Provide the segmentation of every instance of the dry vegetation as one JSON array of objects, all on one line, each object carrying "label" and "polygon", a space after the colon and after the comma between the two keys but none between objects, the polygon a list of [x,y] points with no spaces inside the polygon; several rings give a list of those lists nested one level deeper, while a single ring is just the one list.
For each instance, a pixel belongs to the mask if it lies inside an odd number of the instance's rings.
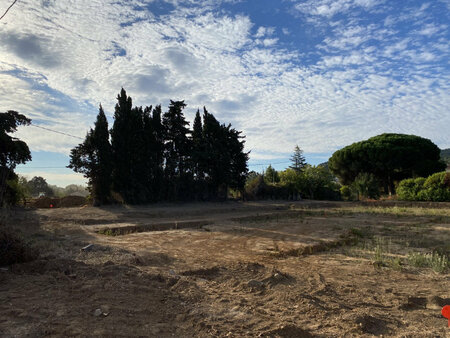
[{"label": "dry vegetation", "polygon": [[441,307],[450,303],[450,204],[390,203],[335,203],[302,201],[294,203],[250,203],[200,204],[136,207],[33,209],[12,211],[6,222],[35,253],[35,260],[2,268],[0,272],[0,336],[146,336],[165,337],[216,336],[311,337],[388,335],[393,336],[444,336],[448,335],[447,321],[440,314]]}]

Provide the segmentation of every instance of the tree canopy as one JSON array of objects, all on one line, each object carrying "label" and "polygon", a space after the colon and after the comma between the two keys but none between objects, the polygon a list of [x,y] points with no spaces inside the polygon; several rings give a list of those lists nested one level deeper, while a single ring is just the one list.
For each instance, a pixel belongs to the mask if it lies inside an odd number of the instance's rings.
[{"label": "tree canopy", "polygon": [[278,172],[270,165],[269,165],[266,170],[264,176],[266,183],[277,183],[281,180],[280,179]]},{"label": "tree canopy", "polygon": [[22,125],[29,125],[32,121],[16,111],[10,110],[4,113],[0,113],[0,146],[1,144],[0,153],[0,207],[3,203],[3,197],[7,186],[6,182],[8,178],[14,176],[14,169],[18,164],[22,164],[30,160],[31,160],[31,153],[26,143],[8,134],[16,132],[18,127]]},{"label": "tree canopy", "polygon": [[445,165],[440,159],[440,150],[434,143],[427,139],[415,135],[395,134],[386,133],[376,136],[364,141],[355,143],[337,151],[333,154],[329,161],[330,170],[338,177],[343,184],[351,184],[360,173],[371,173],[385,187],[385,191],[391,194],[395,192],[394,182],[410,177],[427,176],[433,173],[444,170]]},{"label": "tree canopy", "polygon": [[41,194],[45,196],[51,196],[53,195],[53,191],[48,184],[44,178],[39,176],[36,176],[26,183],[30,192],[31,196],[36,197],[40,196]]}]

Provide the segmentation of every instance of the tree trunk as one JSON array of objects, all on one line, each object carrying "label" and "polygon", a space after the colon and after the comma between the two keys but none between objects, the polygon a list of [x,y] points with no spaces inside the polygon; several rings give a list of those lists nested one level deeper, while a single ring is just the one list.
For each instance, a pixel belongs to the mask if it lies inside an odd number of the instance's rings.
[{"label": "tree trunk", "polygon": [[392,180],[390,175],[388,175],[388,186],[389,196],[395,195],[395,189],[394,182]]},{"label": "tree trunk", "polygon": [[9,171],[10,170],[6,167],[0,167],[0,207],[4,206],[3,205],[3,201],[4,195],[6,191],[6,183]]}]

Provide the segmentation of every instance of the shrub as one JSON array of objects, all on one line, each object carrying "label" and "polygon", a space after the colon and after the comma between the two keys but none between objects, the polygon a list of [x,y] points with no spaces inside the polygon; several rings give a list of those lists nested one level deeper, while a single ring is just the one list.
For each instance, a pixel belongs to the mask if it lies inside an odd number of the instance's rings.
[{"label": "shrub", "polygon": [[358,195],[367,198],[379,199],[380,195],[379,182],[377,178],[373,174],[369,173],[360,173],[355,179],[352,185],[354,189]]},{"label": "shrub", "polygon": [[245,186],[245,195],[246,199],[255,199],[264,198],[265,195],[266,185],[262,176],[258,175],[256,176],[250,180],[248,180]]},{"label": "shrub", "polygon": [[408,179],[400,181],[398,188],[398,196],[400,200],[423,201],[450,201],[450,173],[440,172],[432,175],[425,179],[425,178]]},{"label": "shrub", "polygon": [[426,179],[421,177],[417,178],[413,178],[402,180],[399,184],[397,190],[398,198],[402,200],[413,201],[417,201],[422,199],[421,192],[423,188]]},{"label": "shrub", "polygon": [[428,201],[450,201],[450,188],[447,184],[447,176],[450,176],[450,174],[445,172],[439,172],[441,173],[436,173],[428,177],[425,181],[423,186],[424,196]]},{"label": "shrub", "polygon": [[343,185],[340,189],[340,191],[341,195],[344,200],[352,200],[352,192],[351,188],[347,185]]}]

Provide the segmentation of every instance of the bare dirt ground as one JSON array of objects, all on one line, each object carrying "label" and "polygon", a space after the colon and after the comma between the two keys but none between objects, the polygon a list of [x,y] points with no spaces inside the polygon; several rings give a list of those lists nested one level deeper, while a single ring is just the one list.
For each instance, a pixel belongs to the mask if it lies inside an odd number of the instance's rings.
[{"label": "bare dirt ground", "polygon": [[[297,202],[224,203],[220,204],[209,203],[132,207],[36,209],[13,210],[7,221],[11,227],[17,229],[40,250],[40,257],[33,261],[0,269],[0,337],[81,336],[127,337],[131,336],[176,337],[328,337],[352,336],[445,337],[450,335],[446,320],[440,313],[442,306],[450,303],[450,277],[448,269],[438,272],[429,267],[414,266],[408,259],[412,253],[438,252],[442,254],[450,254],[450,204],[415,204],[375,203],[361,204],[301,201]],[[80,250],[89,244],[94,244],[86,250]]]}]

